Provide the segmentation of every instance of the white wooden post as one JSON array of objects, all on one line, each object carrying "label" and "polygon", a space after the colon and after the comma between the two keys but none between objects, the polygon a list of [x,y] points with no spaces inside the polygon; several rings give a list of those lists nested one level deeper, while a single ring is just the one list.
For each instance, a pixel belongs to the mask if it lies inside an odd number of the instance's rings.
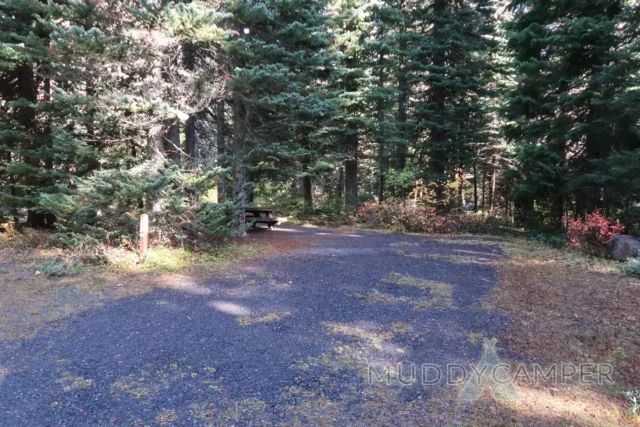
[{"label": "white wooden post", "polygon": [[147,214],[141,214],[140,218],[139,235],[139,244],[140,257],[143,261],[145,256],[148,248],[148,239],[149,223],[149,219]]}]

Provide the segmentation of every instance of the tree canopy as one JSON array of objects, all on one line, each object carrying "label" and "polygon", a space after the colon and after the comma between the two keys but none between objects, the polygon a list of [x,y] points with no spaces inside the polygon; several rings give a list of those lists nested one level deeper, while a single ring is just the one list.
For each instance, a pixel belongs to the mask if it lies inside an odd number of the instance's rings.
[{"label": "tree canopy", "polygon": [[528,227],[561,230],[564,218],[583,217],[599,209],[623,221],[632,232],[640,232],[640,48],[640,8],[636,2],[617,0],[454,1],[446,0],[229,0],[225,1],[101,0],[36,1],[0,0],[0,208],[4,217],[35,227],[57,227],[73,239],[127,239],[134,233],[139,213],[149,213],[159,240],[180,240],[204,234],[243,234],[245,219],[242,209],[251,203],[269,205],[299,216],[350,214],[365,201],[428,204],[439,214],[460,213],[500,216]]}]

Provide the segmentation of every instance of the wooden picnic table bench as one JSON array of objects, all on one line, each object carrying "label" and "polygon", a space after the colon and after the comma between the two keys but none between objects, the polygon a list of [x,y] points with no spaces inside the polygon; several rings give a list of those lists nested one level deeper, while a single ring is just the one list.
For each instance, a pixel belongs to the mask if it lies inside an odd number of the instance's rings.
[{"label": "wooden picnic table bench", "polygon": [[254,227],[259,223],[267,224],[268,228],[271,228],[278,223],[277,219],[273,217],[273,213],[275,209],[271,208],[253,207],[246,207],[245,210],[245,221],[248,223],[253,223],[252,227]]}]

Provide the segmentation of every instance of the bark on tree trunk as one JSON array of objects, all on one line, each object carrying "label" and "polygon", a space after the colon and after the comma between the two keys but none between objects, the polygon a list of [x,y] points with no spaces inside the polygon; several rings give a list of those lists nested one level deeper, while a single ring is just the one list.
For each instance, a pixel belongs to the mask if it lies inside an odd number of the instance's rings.
[{"label": "bark on tree trunk", "polygon": [[185,152],[188,157],[186,163],[189,167],[195,168],[198,164],[198,150],[199,152],[197,133],[197,114],[195,113],[190,115],[186,122],[185,127]]},{"label": "bark on tree trunk", "polygon": [[345,177],[345,203],[347,211],[357,208],[358,202],[358,142],[357,125],[351,122],[348,126],[352,133],[351,132],[347,137],[348,146],[347,157],[344,163]]},{"label": "bark on tree trunk", "polygon": [[[303,195],[303,211],[306,213],[310,213],[313,209],[312,186],[311,177],[307,174],[305,174],[302,179]],[[303,172],[308,171],[308,163],[303,163]]]},{"label": "bark on tree trunk", "polygon": [[153,162],[158,162],[164,161],[164,156],[163,127],[160,125],[154,125],[148,130],[147,139],[147,159]]},{"label": "bark on tree trunk", "polygon": [[[378,111],[378,124],[379,128],[378,141],[378,200],[381,204],[384,200],[384,193],[385,179],[387,171],[387,166],[385,150],[385,127],[384,123],[385,115],[385,102],[381,99],[378,103],[377,107]],[[379,71],[379,80],[378,85],[380,89],[384,89],[387,78],[383,65],[384,65],[384,55],[380,54],[378,59]]]},{"label": "bark on tree trunk", "polygon": [[[398,101],[397,120],[402,143],[395,145],[394,166],[396,172],[400,172],[405,168],[408,137],[406,128],[407,118],[407,104],[409,91],[409,87],[406,69],[406,59],[407,41],[402,37],[399,42],[399,54],[398,75]],[[404,8],[404,1],[400,1],[400,8]],[[404,25],[400,31],[405,32]]]},{"label": "bark on tree trunk", "polygon": [[[225,163],[222,158],[226,155],[225,136],[225,100],[221,100],[216,103],[216,125],[217,163],[218,167],[226,167]],[[222,203],[225,201],[227,184],[225,175],[222,174],[218,183],[218,203]]]},{"label": "bark on tree trunk", "polygon": [[[166,143],[165,132],[162,124],[157,124],[150,127],[147,134],[147,158],[150,162],[149,173],[152,177],[158,175],[158,170],[163,168],[166,160],[164,151]],[[144,204],[148,213],[161,213],[165,207],[164,199],[158,196],[157,192],[152,191],[144,195]]]},{"label": "bark on tree trunk", "polygon": [[246,142],[247,116],[246,107],[243,100],[239,94],[234,93],[232,98],[233,122],[233,131],[232,164],[234,177],[233,188],[233,201],[240,208],[235,225],[236,233],[241,236],[246,236],[245,225],[245,208],[248,203],[248,195],[246,189],[246,184],[247,172],[245,163],[245,159],[247,152]]},{"label": "bark on tree trunk", "polygon": [[[302,181],[303,203],[303,210],[304,214],[309,213],[313,210],[312,185],[311,177],[309,174],[310,156],[306,155],[301,158],[303,176]],[[309,150],[309,143],[307,137],[301,137],[301,144],[304,150]]]},{"label": "bark on tree trunk", "polygon": [[494,210],[495,188],[496,190],[496,170],[495,166],[492,166],[491,178],[491,182],[490,195],[489,214],[492,215]]},{"label": "bark on tree trunk", "polygon": [[167,155],[168,159],[173,163],[179,163],[180,159],[180,137],[179,120],[175,118],[164,120],[164,127],[163,148],[160,152],[164,151]]},{"label": "bark on tree trunk", "polygon": [[341,208],[342,207],[344,190],[344,169],[342,166],[338,168],[337,186],[336,189],[336,200],[339,208]]},{"label": "bark on tree trunk", "polygon": [[[198,113],[193,111],[188,118],[185,125],[185,139],[184,150],[187,156],[186,165],[193,168],[197,167],[199,158],[198,159],[199,152],[197,131]],[[196,68],[196,50],[197,46],[194,43],[186,42],[183,45],[183,63],[185,68],[190,71],[194,71]]]},{"label": "bark on tree trunk", "polygon": [[[27,100],[33,104],[37,103],[37,83],[32,65],[27,63],[24,63],[17,67],[16,73],[17,79],[16,83],[19,91],[19,97]],[[35,142],[31,139],[36,132],[36,110],[30,105],[24,105],[17,108],[18,121],[24,128],[28,135],[23,147],[29,150],[37,150],[38,148]],[[25,225],[32,227],[47,227],[47,220],[44,214],[34,211],[32,206],[27,206],[27,220]],[[24,183],[29,187],[37,187],[40,182],[37,175],[29,173],[24,176]],[[41,168],[43,166],[38,158],[25,155],[24,162],[30,166],[37,168]]]},{"label": "bark on tree trunk", "polygon": [[478,196],[477,175],[477,166],[474,162],[473,168],[474,182],[473,186],[474,200],[474,209],[472,210],[477,211],[478,209]]},{"label": "bark on tree trunk", "polygon": [[486,186],[486,170],[482,172],[482,210],[483,216],[486,212],[485,210],[486,206],[486,190],[485,192]]}]

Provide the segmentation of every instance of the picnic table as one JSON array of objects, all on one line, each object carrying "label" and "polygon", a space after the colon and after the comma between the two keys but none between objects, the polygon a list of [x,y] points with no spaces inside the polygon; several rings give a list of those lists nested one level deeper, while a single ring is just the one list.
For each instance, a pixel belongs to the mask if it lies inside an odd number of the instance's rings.
[{"label": "picnic table", "polygon": [[268,228],[273,228],[274,225],[278,223],[277,219],[273,217],[273,213],[275,209],[271,208],[257,207],[246,207],[245,210],[245,221],[248,223],[253,223],[251,227],[255,227],[257,223],[262,223],[267,224]]}]

